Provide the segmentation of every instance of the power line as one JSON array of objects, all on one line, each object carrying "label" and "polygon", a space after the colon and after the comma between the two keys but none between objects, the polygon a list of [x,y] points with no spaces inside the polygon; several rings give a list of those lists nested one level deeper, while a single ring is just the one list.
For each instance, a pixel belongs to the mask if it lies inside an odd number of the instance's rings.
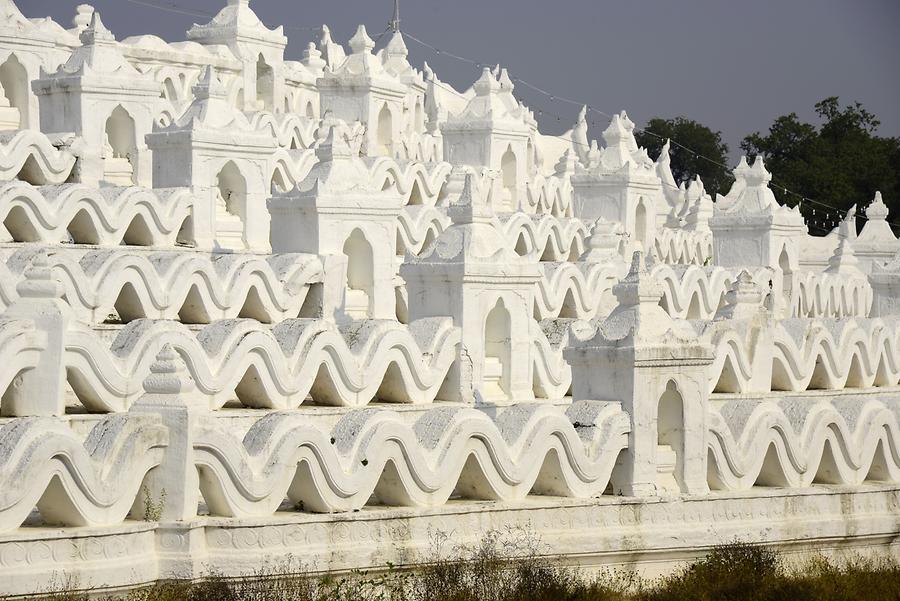
[{"label": "power line", "polygon": [[[146,0],[125,0],[128,2],[145,7],[152,8],[171,13],[194,17],[212,19],[217,15],[211,13],[207,13],[183,8],[175,2],[170,2],[166,5],[160,4]],[[301,31],[317,31],[320,27],[303,27],[287,25],[282,25],[286,30]]]},{"label": "power line", "polygon": [[[552,93],[521,78],[511,78],[511,80],[547,97],[552,101],[557,100],[577,106],[585,106],[588,112],[593,112],[612,120],[611,115],[588,104]],[[789,189],[773,180],[770,185],[776,190],[782,191],[786,195],[798,198],[797,204],[803,209],[803,203],[813,204],[835,212],[842,219],[846,218],[847,211],[809,197]],[[673,139],[662,136],[646,128],[636,128],[636,130],[663,140],[668,140],[675,146],[699,158],[723,169],[727,176],[734,178],[731,167],[695,151]],[[420,45],[431,50],[440,56],[446,56],[479,67],[486,66],[481,62],[472,60],[438,48],[418,38],[404,30],[403,34]],[[889,225],[900,228],[900,224],[888,221]],[[865,214],[859,213],[857,217],[868,220]],[[458,94],[456,90],[449,89]],[[554,115],[559,120],[560,116]],[[824,231],[830,231],[820,227]]]},{"label": "power line", "polygon": [[[589,104],[554,94],[521,78],[512,78],[511,80],[547,97],[552,101],[559,101],[578,106],[584,106],[589,111],[600,115],[608,119],[613,119],[611,115]],[[125,0],[133,4],[181,15],[212,19],[214,14],[181,8],[175,1],[165,5],[145,0]],[[846,218],[846,211],[798,193],[772,180],[772,187],[798,199],[798,204],[803,211],[803,203],[813,204],[836,213],[840,219]],[[675,146],[699,158],[723,169],[727,176],[734,178],[729,166],[697,152],[673,139],[662,136],[646,128],[636,128],[637,132],[642,132],[662,140],[668,140]],[[445,56],[481,68],[488,65],[438,48],[416,37],[407,31],[402,31],[404,35],[422,46],[431,50],[438,56]],[[377,44],[387,31],[400,32],[399,0],[394,0],[394,10],[393,17],[385,31],[375,40]],[[282,25],[286,30],[303,31],[318,31],[320,27],[302,27],[287,25]],[[559,123],[563,117],[550,111],[539,110],[539,113],[547,113],[556,118]],[[830,231],[808,220],[810,225],[824,231]],[[451,87],[441,86],[453,93],[464,96]],[[574,143],[576,141],[560,136],[552,136]],[[868,221],[866,214],[861,213],[856,216]],[[900,228],[900,224],[888,221],[889,225]],[[815,217],[815,209],[812,209],[812,216]],[[834,220],[829,214],[827,219]]]}]

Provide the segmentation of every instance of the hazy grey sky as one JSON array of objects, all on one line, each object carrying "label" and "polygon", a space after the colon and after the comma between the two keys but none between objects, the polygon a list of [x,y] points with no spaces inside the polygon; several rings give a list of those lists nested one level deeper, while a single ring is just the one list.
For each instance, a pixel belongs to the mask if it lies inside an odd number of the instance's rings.
[{"label": "hazy grey sky", "polygon": [[[654,116],[687,116],[722,131],[734,157],[741,138],[750,132],[767,129],[775,117],[793,111],[808,119],[814,119],[813,104],[830,95],[839,95],[844,102],[859,100],[882,121],[881,135],[900,135],[900,0],[619,0],[401,0],[402,28],[438,48],[487,63],[502,63],[514,76],[557,94],[585,102],[610,114],[624,108],[639,125]],[[337,41],[346,42],[358,23],[365,23],[373,38],[384,29],[391,14],[393,0],[254,0],[252,6],[268,26],[285,25],[290,41],[286,57],[299,59],[306,44],[318,34],[289,29],[329,24]],[[171,41],[182,40],[191,23],[205,20],[142,6],[126,0],[92,0],[117,38],[151,32]],[[478,75],[476,68],[434,53],[409,40],[412,62],[420,66],[427,59],[442,79],[465,89]],[[578,108],[539,95],[520,85],[516,92],[533,108],[553,111],[563,116],[561,124],[545,113],[540,119],[543,131],[556,133],[570,127]],[[68,27],[78,2],[66,0],[15,0],[27,17],[51,16]],[[194,12],[216,13],[226,0],[145,0]]]}]

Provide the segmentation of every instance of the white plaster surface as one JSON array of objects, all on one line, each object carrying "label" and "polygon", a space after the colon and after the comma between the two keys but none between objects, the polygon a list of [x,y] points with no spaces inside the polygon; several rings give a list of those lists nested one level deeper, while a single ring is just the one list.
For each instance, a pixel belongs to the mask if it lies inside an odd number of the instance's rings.
[{"label": "white plaster surface", "polygon": [[261,23],[248,0],[228,0],[217,15],[172,43],[150,34],[119,40],[90,5],[73,6],[72,27],[23,16],[12,0],[0,0],[0,593],[28,594],[53,574],[74,576],[83,585],[122,590],[160,578],[250,574],[266,561],[292,555],[322,572],[412,564],[428,552],[429,531],[441,530],[460,543],[475,542],[489,529],[528,528],[567,563],[583,566],[626,565],[657,574],[735,537],[799,552],[898,552],[900,455],[900,248],[880,193],[865,210],[867,222],[857,237],[855,209],[826,237],[812,237],[798,210],[777,205],[763,160],[739,162],[731,191],[712,199],[700,179],[674,180],[667,146],[654,162],[635,141],[635,124],[624,111],[613,116],[600,141],[589,140],[586,110],[563,136],[545,135],[503,67],[472,72],[472,87],[453,94],[429,65],[411,65],[403,32],[392,32],[378,48],[363,26],[343,45],[326,26],[297,61],[285,56],[286,35]]}]

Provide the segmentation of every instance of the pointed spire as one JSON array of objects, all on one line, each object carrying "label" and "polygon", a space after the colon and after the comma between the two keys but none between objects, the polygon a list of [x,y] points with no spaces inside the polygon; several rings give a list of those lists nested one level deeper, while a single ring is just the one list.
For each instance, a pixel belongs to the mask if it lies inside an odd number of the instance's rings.
[{"label": "pointed spire", "polygon": [[854,204],[847,211],[839,226],[839,235],[843,238],[853,240],[857,237],[856,224],[856,204]]},{"label": "pointed spire", "polygon": [[515,87],[510,77],[506,68],[503,68],[499,77],[500,89],[507,92],[512,93]]},{"label": "pointed spire", "polygon": [[448,213],[454,225],[464,225],[476,223],[488,223],[494,215],[482,198],[476,187],[474,176],[471,172],[467,172],[464,179],[463,190],[459,197],[451,203],[448,209]]},{"label": "pointed spire", "polygon": [[656,279],[652,277],[647,267],[643,251],[634,251],[629,271],[626,277],[614,286],[612,290],[618,301],[620,306],[624,308],[640,305],[653,305],[658,306],[663,294],[663,288]]},{"label": "pointed spire", "polygon": [[360,24],[354,36],[349,40],[349,44],[352,51],[355,54],[371,53],[371,50],[375,47],[375,43],[368,34],[364,24]]},{"label": "pointed spire", "polygon": [[473,84],[473,88],[478,96],[486,96],[498,90],[501,87],[489,68],[485,67],[479,79]]},{"label": "pointed spire", "polygon": [[403,36],[401,32],[396,31],[392,36],[385,48],[385,52],[388,57],[406,59],[409,53]]},{"label": "pointed spire", "polygon": [[400,13],[399,0],[394,0],[394,7],[393,16],[391,21],[389,25],[392,31],[397,35],[400,31]]},{"label": "pointed spire", "polygon": [[102,22],[99,11],[94,10],[90,23],[86,29],[79,36],[81,41],[84,46],[91,46],[104,43],[110,43],[115,42],[115,37],[106,27]]},{"label": "pointed spire", "polygon": [[[771,174],[765,167],[762,155],[757,155],[751,167],[745,171],[744,175],[748,185],[755,187],[768,185],[772,178]],[[747,160],[742,156],[742,162],[745,166]]]},{"label": "pointed spire", "polygon": [[828,262],[829,266],[825,271],[829,273],[841,272],[850,275],[854,275],[863,276],[862,272],[858,266],[860,261],[855,255],[851,241],[846,237],[841,237],[834,254],[830,257]]},{"label": "pointed spire", "polygon": [[195,387],[193,379],[188,372],[182,359],[168,342],[162,348],[157,355],[155,360],[150,367],[151,374],[143,381],[143,388],[147,394],[168,395],[191,392]]},{"label": "pointed spire", "polygon": [[321,27],[322,33],[319,44],[322,55],[328,67],[333,70],[337,69],[346,58],[346,54],[343,47],[333,40],[330,29],[327,25],[323,24]]}]

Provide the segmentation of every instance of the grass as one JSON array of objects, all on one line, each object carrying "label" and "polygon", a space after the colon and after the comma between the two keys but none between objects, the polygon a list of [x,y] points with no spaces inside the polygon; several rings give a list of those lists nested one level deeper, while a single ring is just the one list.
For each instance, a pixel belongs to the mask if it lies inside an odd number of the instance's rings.
[{"label": "grass", "polygon": [[[588,577],[574,569],[563,566],[539,555],[539,545],[522,533],[489,533],[479,546],[444,549],[452,546],[446,537],[437,537],[430,560],[412,571],[399,570],[392,566],[385,572],[374,575],[359,571],[340,576],[315,576],[296,564],[262,570],[253,579],[225,579],[212,575],[202,583],[164,583],[117,598],[131,601],[687,601],[900,601],[900,564],[893,561],[854,559],[838,563],[819,557],[790,568],[779,554],[767,548],[737,542],[715,548],[706,557],[664,578],[648,581],[629,571],[607,571],[596,577]],[[87,601],[98,597],[86,593],[58,592],[41,597],[45,601]]]}]

